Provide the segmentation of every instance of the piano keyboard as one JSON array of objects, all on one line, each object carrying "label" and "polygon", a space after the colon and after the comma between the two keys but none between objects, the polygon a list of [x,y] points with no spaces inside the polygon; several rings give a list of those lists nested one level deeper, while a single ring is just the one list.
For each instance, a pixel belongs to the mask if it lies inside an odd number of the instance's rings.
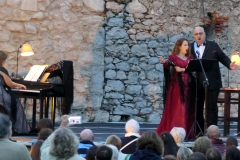
[{"label": "piano keyboard", "polygon": [[11,90],[13,91],[26,92],[39,93],[40,93],[40,90],[34,90],[22,89],[18,89],[12,88]]}]

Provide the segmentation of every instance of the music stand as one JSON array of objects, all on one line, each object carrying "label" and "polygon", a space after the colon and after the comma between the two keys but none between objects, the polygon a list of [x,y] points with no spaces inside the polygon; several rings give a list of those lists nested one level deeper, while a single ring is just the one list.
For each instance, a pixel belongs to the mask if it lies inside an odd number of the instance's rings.
[{"label": "music stand", "polygon": [[[211,70],[216,62],[217,64],[217,60],[207,59],[194,59],[190,60],[185,70],[185,72],[189,72],[187,73],[194,72],[202,72],[206,82],[204,82],[205,88],[205,108],[204,110],[206,116],[206,114],[206,101],[208,80],[206,76],[205,72],[211,71]],[[195,111],[194,116],[195,119],[189,132],[187,138],[187,140],[194,127],[194,132],[197,132],[196,131],[196,124],[199,128],[200,130],[204,135],[206,122],[206,117],[205,115],[204,120],[204,131],[203,133],[196,119],[197,113],[197,90],[198,84],[197,80],[198,78],[196,73],[196,87],[195,104]],[[195,137],[195,133],[194,134]]]}]

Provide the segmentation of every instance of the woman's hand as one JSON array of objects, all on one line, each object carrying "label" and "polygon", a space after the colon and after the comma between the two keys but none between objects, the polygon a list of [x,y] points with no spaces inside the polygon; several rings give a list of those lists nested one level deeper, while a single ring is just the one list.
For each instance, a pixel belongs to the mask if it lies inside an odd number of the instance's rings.
[{"label": "woman's hand", "polygon": [[26,89],[26,86],[21,84],[17,84],[17,86],[12,88],[21,89]]},{"label": "woman's hand", "polygon": [[178,72],[184,72],[185,70],[185,68],[181,68],[181,67],[176,66],[174,67],[177,73]]},{"label": "woman's hand", "polygon": [[160,57],[159,60],[163,65],[166,61],[163,57]]}]

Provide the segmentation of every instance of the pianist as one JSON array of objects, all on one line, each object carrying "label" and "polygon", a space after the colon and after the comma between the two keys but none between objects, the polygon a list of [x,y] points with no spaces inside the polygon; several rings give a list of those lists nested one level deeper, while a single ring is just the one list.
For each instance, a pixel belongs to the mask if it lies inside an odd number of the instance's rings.
[{"label": "pianist", "polygon": [[28,133],[30,129],[26,119],[26,115],[25,114],[22,106],[19,100],[12,94],[11,89],[11,88],[26,89],[26,88],[24,85],[12,82],[12,81],[9,77],[8,71],[4,68],[4,64],[6,63],[7,55],[5,52],[1,51],[0,52],[0,103],[4,108],[6,114],[8,114],[11,119],[13,126],[13,133]]}]

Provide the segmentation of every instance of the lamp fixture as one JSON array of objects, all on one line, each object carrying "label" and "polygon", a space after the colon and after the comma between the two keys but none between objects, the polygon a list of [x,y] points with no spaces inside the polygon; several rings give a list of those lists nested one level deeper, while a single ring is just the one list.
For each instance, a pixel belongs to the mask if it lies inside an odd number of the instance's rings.
[{"label": "lamp fixture", "polygon": [[20,55],[23,56],[30,56],[34,54],[34,53],[30,44],[26,42],[25,41],[23,45],[20,45],[20,46],[17,51],[17,66],[15,78],[17,79],[18,77],[18,63],[19,57],[18,59],[19,56],[19,51],[21,48],[21,54]]}]

